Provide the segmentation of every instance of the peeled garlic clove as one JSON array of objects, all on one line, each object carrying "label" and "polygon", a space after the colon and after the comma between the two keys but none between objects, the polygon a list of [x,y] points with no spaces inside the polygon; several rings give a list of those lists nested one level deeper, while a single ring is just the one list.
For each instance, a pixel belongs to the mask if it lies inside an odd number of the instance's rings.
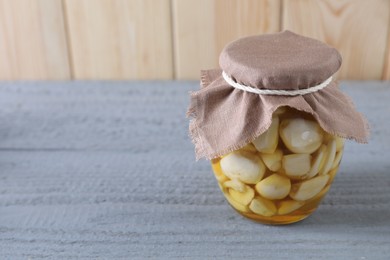
[{"label": "peeled garlic clove", "polygon": [[230,188],[235,190],[239,192],[244,192],[245,190],[245,184],[240,181],[237,179],[232,179],[232,180],[224,182],[223,184],[226,188]]},{"label": "peeled garlic clove", "polygon": [[305,175],[309,172],[310,168],[311,160],[311,155],[307,154],[291,154],[283,157],[282,161],[282,165],[284,170],[286,174],[287,175],[291,177],[301,177]]},{"label": "peeled garlic clove", "polygon": [[214,175],[218,182],[224,182],[228,180],[228,179],[222,172],[222,170],[219,162],[218,162],[214,159],[212,162],[212,169],[214,173]]},{"label": "peeled garlic clove", "polygon": [[278,136],[279,122],[279,118],[277,117],[272,117],[272,122],[268,130],[262,134],[252,142],[258,151],[264,153],[273,153],[275,150],[278,144]]},{"label": "peeled garlic clove", "polygon": [[283,152],[279,149],[278,149],[273,153],[272,154],[262,153],[260,156],[262,160],[269,170],[273,171],[274,172],[278,171],[281,167],[281,161],[283,156]]},{"label": "peeled garlic clove", "polygon": [[342,157],[343,154],[342,151],[338,151],[340,152],[337,152],[333,163],[331,169],[334,169],[335,168],[340,164]]},{"label": "peeled garlic clove", "polygon": [[275,110],[273,114],[274,116],[277,115],[281,115],[285,113],[286,111],[287,113],[287,107],[285,106],[281,106],[283,107],[278,107],[277,110]]},{"label": "peeled garlic clove", "polygon": [[291,200],[286,200],[288,201],[284,201],[280,202],[280,204],[278,210],[278,215],[284,215],[292,212],[298,209],[304,205],[304,202],[297,201]]},{"label": "peeled garlic clove", "polygon": [[236,190],[232,189],[229,190],[229,193],[233,199],[243,205],[248,205],[254,197],[254,190],[250,187],[246,185],[245,184],[244,192],[240,192]]},{"label": "peeled garlic clove", "polygon": [[218,185],[219,187],[223,193],[227,192],[226,188],[220,183],[218,181]]},{"label": "peeled garlic clove", "polygon": [[255,147],[252,143],[250,143],[248,144],[242,148],[239,150],[241,150],[253,153],[257,153],[257,151]]},{"label": "peeled garlic clove", "polygon": [[342,149],[343,149],[345,141],[345,139],[340,137],[336,137],[335,139],[336,141],[336,151],[338,152]]},{"label": "peeled garlic clove", "polygon": [[320,175],[323,175],[328,173],[331,169],[335,159],[336,151],[336,142],[335,140],[331,140],[327,146],[327,151],[326,153],[324,165],[320,172]]},{"label": "peeled garlic clove", "polygon": [[322,143],[323,137],[323,131],[316,122],[300,118],[296,118],[294,119],[287,119],[282,122],[280,126],[280,135],[284,143],[289,150],[295,153],[311,153],[318,149]]},{"label": "peeled garlic clove", "polygon": [[322,145],[315,156],[314,159],[313,163],[309,172],[307,175],[307,178],[311,178],[318,174],[319,170],[320,171],[324,164],[326,151],[327,148],[326,145]]},{"label": "peeled garlic clove", "polygon": [[233,199],[229,193],[225,193],[225,197],[228,201],[232,207],[233,207],[237,210],[243,212],[249,212],[249,210],[248,206],[242,204],[238,202],[234,199]]},{"label": "peeled garlic clove", "polygon": [[253,154],[243,151],[237,151],[229,154],[222,158],[220,162],[221,168],[223,172],[228,178],[233,179],[237,178],[238,179],[245,183],[251,184],[255,184],[261,180],[265,172],[265,167],[263,163],[260,158]]},{"label": "peeled garlic clove", "polygon": [[330,185],[326,186],[324,187],[326,188],[324,188],[316,195],[308,201],[305,203],[311,203],[309,202],[315,201],[319,199],[323,199],[329,190],[330,189]]},{"label": "peeled garlic clove", "polygon": [[339,167],[337,167],[333,169],[328,173],[329,178],[330,177],[328,182],[329,184],[332,183],[332,182],[336,175],[338,171]]},{"label": "peeled garlic clove", "polygon": [[276,214],[277,210],[277,209],[274,203],[271,201],[261,197],[257,197],[253,199],[249,205],[250,210],[251,210],[255,213],[264,216],[272,216]]},{"label": "peeled garlic clove", "polygon": [[281,176],[277,174],[273,174],[259,182],[255,187],[256,190],[262,197],[273,200],[276,199],[282,199],[286,197],[289,193],[291,188],[291,184],[290,179],[287,178],[283,176]]},{"label": "peeled garlic clove", "polygon": [[312,198],[318,194],[325,186],[329,180],[329,176],[327,175],[321,175],[305,181],[298,183],[294,184],[293,183],[289,196],[295,200],[300,201],[304,201]]}]

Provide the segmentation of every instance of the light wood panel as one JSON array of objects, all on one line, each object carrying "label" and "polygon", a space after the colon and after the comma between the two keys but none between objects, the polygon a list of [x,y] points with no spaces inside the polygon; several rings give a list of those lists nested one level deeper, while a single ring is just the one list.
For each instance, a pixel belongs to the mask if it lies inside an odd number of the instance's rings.
[{"label": "light wood panel", "polygon": [[169,0],[64,0],[66,11],[71,49],[73,72],[75,79],[167,79],[172,78],[173,70],[172,57],[170,4]]},{"label": "light wood panel", "polygon": [[341,79],[390,79],[390,0],[325,0],[321,1],[301,0],[128,0],[0,0],[0,80],[51,79],[199,79],[199,70],[218,67],[219,54],[225,45],[236,38],[248,35],[275,32],[286,29],[324,41],[337,48],[342,54],[344,62],[339,75]]},{"label": "light wood panel", "polygon": [[219,54],[225,45],[229,42],[242,36],[270,32],[275,32],[279,31],[280,23],[280,4],[279,0],[248,0],[244,1],[234,0],[173,0],[172,4],[173,10],[174,32],[174,50],[176,79],[199,79],[199,70],[218,67],[218,60]]},{"label": "light wood panel", "polygon": [[386,51],[386,55],[385,62],[383,70],[382,80],[390,80],[390,22],[389,20],[388,27],[388,35]]},{"label": "light wood panel", "polygon": [[61,0],[0,0],[0,79],[5,80],[24,79],[70,79],[70,74],[62,8]]},{"label": "light wood panel", "polygon": [[289,29],[293,31],[304,35],[322,40],[335,47],[341,52],[343,59],[343,65],[339,73],[339,78],[346,79],[381,79],[382,73],[385,60],[385,54],[387,43],[388,26],[390,17],[390,1],[386,0],[338,0],[316,1],[307,0],[291,1],[283,1],[283,29]]}]

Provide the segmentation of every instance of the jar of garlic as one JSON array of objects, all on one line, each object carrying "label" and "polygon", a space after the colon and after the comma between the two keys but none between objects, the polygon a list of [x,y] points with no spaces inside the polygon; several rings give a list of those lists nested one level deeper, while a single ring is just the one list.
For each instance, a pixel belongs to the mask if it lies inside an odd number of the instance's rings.
[{"label": "jar of garlic", "polygon": [[292,223],[304,218],[314,211],[329,189],[338,169],[343,153],[344,139],[327,133],[321,128],[314,118],[309,115],[294,109],[286,107],[281,107],[274,112],[271,125],[267,131],[242,148],[212,160],[212,167],[220,188],[232,207],[245,216],[266,223]]},{"label": "jar of garlic", "polygon": [[229,204],[239,213],[251,219],[268,224],[288,224],[304,219],[314,211],[328,191],[337,172],[343,155],[344,142],[346,138],[366,143],[368,132],[368,126],[362,115],[356,111],[350,99],[339,90],[337,82],[333,80],[333,75],[341,65],[341,57],[337,50],[319,41],[298,35],[288,31],[279,33],[248,37],[236,40],[225,47],[220,56],[221,69],[202,71],[201,89],[191,94],[191,104],[187,115],[193,117],[190,123],[190,134],[195,145],[197,158],[204,157],[211,160],[212,168],[220,188]]}]

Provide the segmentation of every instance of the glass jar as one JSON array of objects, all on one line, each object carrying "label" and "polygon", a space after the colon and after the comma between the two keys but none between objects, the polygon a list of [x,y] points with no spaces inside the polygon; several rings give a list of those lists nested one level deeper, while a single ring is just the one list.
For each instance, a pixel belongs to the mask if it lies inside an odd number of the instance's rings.
[{"label": "glass jar", "polygon": [[266,132],[244,147],[211,161],[213,170],[219,186],[229,204],[242,215],[256,221],[267,224],[287,224],[299,221],[309,216],[317,207],[328,191],[337,172],[343,153],[344,139],[329,134],[324,131],[310,114],[287,107],[280,107],[273,115],[271,124]]}]

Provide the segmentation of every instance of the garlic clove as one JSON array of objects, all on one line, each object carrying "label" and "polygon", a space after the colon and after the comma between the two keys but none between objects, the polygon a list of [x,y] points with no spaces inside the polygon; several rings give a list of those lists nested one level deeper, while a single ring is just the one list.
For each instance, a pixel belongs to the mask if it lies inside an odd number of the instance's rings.
[{"label": "garlic clove", "polygon": [[307,203],[311,203],[309,202],[315,201],[319,199],[323,199],[329,190],[330,189],[330,185],[326,186],[321,190],[321,191],[308,201],[305,202]]},{"label": "garlic clove", "polygon": [[223,173],[219,162],[213,160],[212,163],[212,169],[214,173],[214,175],[218,182],[222,182],[220,183],[227,181],[228,179]]},{"label": "garlic clove", "polygon": [[264,153],[273,153],[277,147],[278,143],[278,139],[279,119],[278,117],[272,117],[272,122],[268,130],[262,134],[258,137],[252,142],[258,151]]},{"label": "garlic clove", "polygon": [[337,167],[337,165],[338,167],[340,163],[342,158],[343,153],[344,152],[341,151],[337,152],[333,163],[331,169],[333,169]]},{"label": "garlic clove", "polygon": [[337,165],[337,167],[333,169],[330,171],[329,170],[328,176],[330,177],[328,181],[329,184],[331,184],[335,177],[338,171],[339,167]]},{"label": "garlic clove", "polygon": [[250,152],[253,153],[257,153],[257,149],[255,147],[252,143],[250,143],[248,144],[239,150]]},{"label": "garlic clove", "polygon": [[330,171],[335,160],[336,152],[336,142],[335,140],[331,140],[327,146],[327,148],[324,165],[321,170],[319,174],[322,175],[326,174]]},{"label": "garlic clove", "polygon": [[227,190],[222,184],[218,182],[218,185],[220,189],[224,194],[225,192],[226,194]]},{"label": "garlic clove", "polygon": [[336,143],[336,151],[338,152],[342,149],[343,149],[345,141],[345,138],[337,137],[335,137]]},{"label": "garlic clove", "polygon": [[269,199],[273,200],[277,199],[281,199],[285,198],[289,194],[291,187],[291,183],[289,178],[276,174],[272,174],[261,181],[255,186],[256,191],[263,197]]},{"label": "garlic clove", "polygon": [[286,119],[281,122],[280,127],[280,135],[284,143],[289,150],[295,153],[307,153],[309,154],[315,151],[321,146],[323,138],[323,131],[316,122],[300,118],[293,119]]},{"label": "garlic clove", "polygon": [[244,192],[245,190],[245,184],[240,181],[241,180],[236,179],[232,179],[232,180],[227,181],[223,183],[223,185],[224,187],[233,189],[239,192]]},{"label": "garlic clove", "polygon": [[234,199],[232,197],[229,193],[225,193],[225,197],[228,201],[231,206],[237,210],[243,212],[250,212],[249,207],[238,202]]},{"label": "garlic clove", "polygon": [[258,196],[253,199],[249,205],[250,210],[259,215],[271,217],[270,216],[276,215],[277,209],[275,205],[272,201],[266,199]]},{"label": "garlic clove", "polygon": [[324,188],[327,183],[329,179],[329,175],[321,175],[311,179],[298,183],[292,185],[291,190],[289,196],[293,199],[299,201],[303,201],[308,200],[312,198],[318,194]]},{"label": "garlic clove", "polygon": [[307,173],[307,178],[311,178],[317,175],[323,166],[325,161],[325,157],[327,148],[326,145],[322,145],[317,152],[315,156],[310,170],[308,174]]},{"label": "garlic clove", "polygon": [[304,202],[297,201],[291,200],[288,200],[280,202],[278,210],[278,215],[283,215],[288,214],[298,209],[304,205]]},{"label": "garlic clove", "polygon": [[261,180],[266,170],[265,166],[259,157],[255,155],[248,152],[242,151],[235,151],[223,157],[220,162],[221,167],[222,171],[228,178],[232,179],[236,178],[245,183],[250,184],[255,184]]},{"label": "garlic clove", "polygon": [[270,154],[265,153],[261,153],[260,156],[262,160],[269,170],[273,171],[274,172],[278,171],[281,167],[282,166],[281,161],[283,156],[283,152],[279,149],[277,149],[274,153]]},{"label": "garlic clove", "polygon": [[283,157],[282,162],[282,166],[286,174],[290,177],[300,177],[304,176],[309,172],[311,163],[311,155],[307,154],[291,154]]},{"label": "garlic clove", "polygon": [[282,106],[280,107],[279,107],[274,111],[273,116],[277,115],[275,116],[281,115],[287,112],[287,108],[286,106]]},{"label": "garlic clove", "polygon": [[254,190],[250,187],[247,185],[245,185],[243,193],[233,189],[229,189],[229,193],[233,199],[243,205],[248,205],[254,197]]}]

